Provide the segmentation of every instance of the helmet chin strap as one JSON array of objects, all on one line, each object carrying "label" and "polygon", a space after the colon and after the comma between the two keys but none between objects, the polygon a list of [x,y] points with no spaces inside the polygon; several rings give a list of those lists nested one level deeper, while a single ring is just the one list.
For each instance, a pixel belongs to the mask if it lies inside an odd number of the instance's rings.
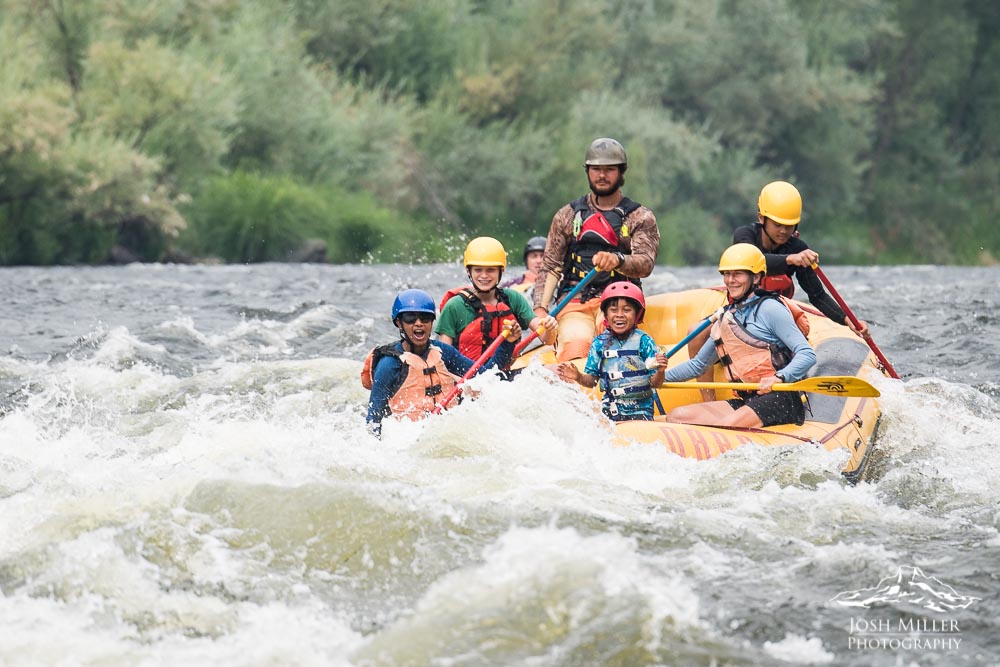
[{"label": "helmet chin strap", "polygon": [[[772,237],[766,230],[766,226],[761,222],[760,224],[763,235],[767,237],[776,248],[782,245]],[[798,238],[799,236],[798,230],[796,228],[791,235],[790,238]]]},{"label": "helmet chin strap", "polygon": [[417,352],[417,347],[414,343],[406,334],[402,326],[398,326],[401,341],[406,342],[409,346],[409,351],[419,354],[422,354]]},{"label": "helmet chin strap", "polygon": [[413,343],[406,334],[402,326],[398,326],[400,340],[409,344],[412,349]]},{"label": "helmet chin strap", "polygon": [[475,281],[472,277],[471,272],[467,272],[467,276],[469,279],[471,286],[473,290],[477,295],[482,294],[487,294],[492,293],[493,289],[497,288],[502,280],[503,271],[501,267],[496,285],[488,290],[483,290],[479,289]]},{"label": "helmet chin strap", "polygon": [[762,222],[761,227],[762,232],[770,241],[776,248],[781,245],[767,232],[766,227]]},{"label": "helmet chin strap", "polygon": [[736,299],[730,295],[728,296],[730,305],[738,305],[754,294],[760,283],[759,274],[753,274],[749,285],[742,295]]}]

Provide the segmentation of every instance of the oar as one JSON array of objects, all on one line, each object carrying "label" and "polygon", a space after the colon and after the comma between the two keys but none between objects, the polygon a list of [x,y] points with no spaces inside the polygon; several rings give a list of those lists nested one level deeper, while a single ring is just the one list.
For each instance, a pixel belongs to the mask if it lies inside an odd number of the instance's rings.
[{"label": "oar", "polygon": [[[772,391],[799,391],[840,396],[863,397],[877,397],[881,394],[875,387],[865,381],[853,376],[818,376],[791,383],[777,383],[771,386]],[[698,388],[717,389],[730,389],[746,391],[756,390],[760,388],[760,383],[716,382],[673,382],[661,384],[661,388],[690,389]]]},{"label": "oar", "polygon": [[719,319],[724,311],[723,308],[720,307],[706,318],[684,338],[679,342],[670,350],[665,354],[668,359],[682,348],[706,328]]},{"label": "oar", "polygon": [[474,363],[441,402],[432,409],[432,414],[439,414],[461,391],[461,385],[475,374],[478,369],[491,358],[510,331],[510,325],[505,323],[504,328],[500,335],[490,344],[479,358]]},{"label": "oar", "polygon": [[[570,291],[553,309],[549,311],[549,315],[555,317],[598,273],[598,269],[595,267],[579,282]],[[544,327],[539,327],[539,329],[531,332],[528,336],[518,343],[512,354],[512,361],[516,359],[525,346],[541,334],[544,333]]]},{"label": "oar", "polygon": [[[724,309],[720,307],[706,318],[694,329],[671,349],[665,355],[668,359],[681,349],[706,328],[719,319],[724,311]],[[661,415],[666,413],[656,390],[653,394],[655,404]]]},{"label": "oar", "polygon": [[[824,273],[817,264],[813,264],[812,268],[844,312],[857,329],[860,329],[860,324],[858,319],[851,310]],[[901,378],[875,343],[871,336],[870,332],[865,331],[863,338],[882,365],[892,378],[897,379]]]}]

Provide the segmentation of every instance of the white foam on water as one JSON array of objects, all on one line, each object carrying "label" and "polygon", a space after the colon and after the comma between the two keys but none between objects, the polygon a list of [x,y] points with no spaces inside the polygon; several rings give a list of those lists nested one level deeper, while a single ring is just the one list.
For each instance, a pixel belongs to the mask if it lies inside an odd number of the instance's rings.
[{"label": "white foam on water", "polygon": [[171,320],[167,320],[157,325],[156,329],[162,332],[181,336],[183,338],[190,338],[202,345],[209,346],[210,342],[208,336],[198,330],[193,318],[189,316],[182,316]]},{"label": "white foam on water", "polygon": [[923,378],[902,383],[884,380],[880,385],[883,395],[880,401],[888,417],[882,444],[891,457],[885,475],[879,484],[882,489],[897,496],[907,507],[918,506],[959,516],[970,509],[991,503],[1000,482],[1000,449],[996,446],[1000,420],[1000,403],[994,398],[967,386],[932,378]]},{"label": "white foam on water", "polygon": [[[464,656],[465,662],[493,664],[499,660],[520,662],[549,653],[554,644],[560,647],[556,653],[565,659],[596,641],[591,635],[595,627],[624,634],[616,638],[624,644],[633,643],[656,655],[664,642],[702,629],[697,597],[679,574],[666,575],[638,553],[635,541],[612,533],[584,537],[572,528],[511,528],[483,552],[483,563],[452,572],[435,583],[417,604],[413,614],[371,637],[357,655],[362,660],[375,660],[384,664],[431,664],[433,657],[446,654]],[[498,622],[506,628],[497,635]]]},{"label": "white foam on water", "polygon": [[786,634],[785,638],[777,642],[764,642],[764,649],[767,654],[776,659],[791,663],[802,665],[817,665],[830,664],[835,661],[835,655],[825,650],[821,639],[814,637],[807,638],[792,634]]},{"label": "white foam on water", "polygon": [[[200,634],[195,627],[157,628],[155,632],[139,632],[136,626],[118,617],[117,601],[91,594],[72,600],[17,594],[0,597],[0,624],[5,630],[0,646],[0,663],[8,667],[29,667],[57,665],[105,665],[109,667],[131,667],[137,665],[172,667],[178,665],[195,667],[221,665],[245,665],[249,667],[287,665],[347,667],[354,664],[349,657],[361,643],[362,638],[326,607],[312,602],[255,604],[225,601],[224,624],[213,628],[212,634]],[[188,596],[176,601],[175,610],[166,616],[172,624],[189,622],[207,604]],[[146,623],[162,621],[164,611],[155,606],[142,615]]]},{"label": "white foam on water", "polygon": [[[0,641],[0,663],[57,664],[78,659],[93,664],[273,664],[349,664],[354,656],[402,656],[403,645],[423,656],[474,656],[511,661],[585,655],[589,634],[627,633],[650,656],[686,643],[728,644],[726,620],[742,619],[734,601],[765,586],[819,608],[850,579],[874,583],[911,554],[894,536],[931,537],[968,528],[970,512],[989,513],[1000,467],[995,398],[935,379],[881,383],[890,466],[879,480],[850,487],[839,474],[846,456],[816,446],[742,447],[709,462],[682,459],[655,445],[611,446],[611,431],[589,398],[536,365],[508,383],[486,374],[467,383],[478,396],[439,416],[415,422],[387,420],[381,441],[369,435],[363,423],[367,394],[357,382],[361,361],[335,358],[246,361],[240,355],[277,354],[333,313],[327,308],[288,323],[244,322],[215,339],[181,317],[164,324],[220,349],[220,360],[188,377],[176,377],[144,361],[164,356],[163,346],[147,345],[123,328],[111,329],[92,357],[39,364],[3,360],[4,372],[30,379],[31,389],[0,422],[0,618],[21,631],[16,641]],[[376,517],[356,531],[358,555],[323,554],[324,544],[280,545],[269,530],[290,520],[289,534],[338,539],[337,531],[309,527],[314,517],[233,517],[233,506],[256,492],[350,526],[363,521],[338,513],[355,507]],[[776,660],[821,665],[835,648],[798,629],[752,645]],[[986,546],[998,541],[995,518],[979,521],[972,533]],[[947,579],[953,563],[939,550],[920,554]],[[341,592],[374,597],[370,611],[337,600]],[[720,572],[727,572],[732,598],[711,599]],[[193,502],[218,491],[219,501]],[[392,517],[382,535],[379,516]],[[45,641],[63,627],[59,642]]]},{"label": "white foam on water", "polygon": [[130,361],[140,356],[163,358],[167,356],[167,349],[162,345],[145,343],[136,337],[124,326],[116,326],[107,331],[104,338],[93,355],[93,361],[98,364],[102,364],[113,367],[123,362]]}]

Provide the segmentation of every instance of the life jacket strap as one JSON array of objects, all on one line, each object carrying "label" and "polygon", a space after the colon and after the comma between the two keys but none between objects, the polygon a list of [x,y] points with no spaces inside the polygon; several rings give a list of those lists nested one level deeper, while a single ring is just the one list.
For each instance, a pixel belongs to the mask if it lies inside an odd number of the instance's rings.
[{"label": "life jacket strap", "polygon": [[617,397],[622,397],[627,396],[634,399],[639,399],[648,397],[652,395],[652,391],[647,387],[617,387],[610,390],[610,395]]},{"label": "life jacket strap", "polygon": [[636,350],[612,349],[605,349],[602,354],[603,354],[604,358],[615,358],[633,356],[639,356],[640,352]]},{"label": "life jacket strap", "polygon": [[619,380],[631,377],[636,377],[648,375],[648,370],[633,370],[631,371],[610,371],[602,374],[602,376],[610,380]]}]

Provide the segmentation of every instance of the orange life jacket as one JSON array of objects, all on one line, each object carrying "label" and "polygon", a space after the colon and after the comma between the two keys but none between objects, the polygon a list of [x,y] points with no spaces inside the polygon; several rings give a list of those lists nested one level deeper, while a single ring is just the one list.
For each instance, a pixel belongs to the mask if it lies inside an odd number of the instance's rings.
[{"label": "orange life jacket", "polygon": [[407,370],[407,375],[399,389],[389,400],[389,406],[395,416],[417,420],[430,413],[436,406],[439,399],[450,393],[458,380],[445,367],[440,349],[433,345],[429,347],[426,360],[413,353],[399,351],[393,344],[372,349],[366,357],[361,374],[362,385],[367,389],[372,389],[374,371],[380,359],[384,356],[396,356]]},{"label": "orange life jacket", "polygon": [[537,273],[533,271],[527,270],[519,280],[519,282],[509,284],[505,287],[525,294],[532,290],[537,279]]},{"label": "orange life jacket", "polygon": [[[754,337],[737,322],[731,310],[727,309],[722,318],[714,323],[711,332],[720,361],[733,381],[755,383],[783,368],[791,361],[790,353],[782,345],[769,343]],[[777,298],[791,313],[796,325],[804,336],[808,336],[810,329],[806,313],[793,301],[781,296],[767,296],[761,298]]]}]

